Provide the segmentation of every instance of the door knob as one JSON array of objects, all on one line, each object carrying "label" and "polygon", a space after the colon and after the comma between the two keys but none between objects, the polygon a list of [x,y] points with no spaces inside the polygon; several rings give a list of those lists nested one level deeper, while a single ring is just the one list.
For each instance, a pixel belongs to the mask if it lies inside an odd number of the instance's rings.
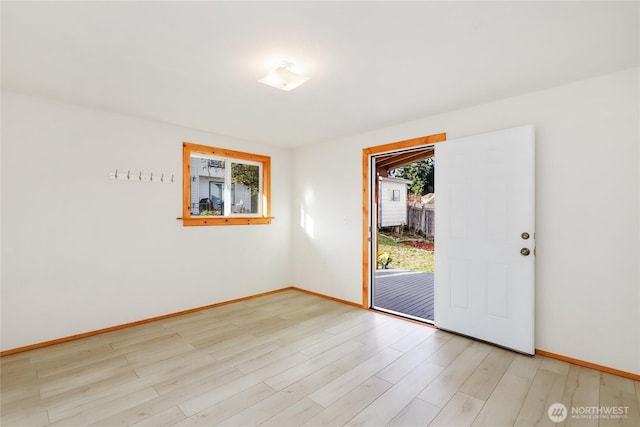
[{"label": "door knob", "polygon": [[530,254],[530,250],[527,248],[522,248],[520,251],[521,255],[526,256],[528,256]]},{"label": "door knob", "polygon": [[530,235],[528,234],[530,233],[524,232],[521,234],[521,238],[525,240],[529,239]]}]

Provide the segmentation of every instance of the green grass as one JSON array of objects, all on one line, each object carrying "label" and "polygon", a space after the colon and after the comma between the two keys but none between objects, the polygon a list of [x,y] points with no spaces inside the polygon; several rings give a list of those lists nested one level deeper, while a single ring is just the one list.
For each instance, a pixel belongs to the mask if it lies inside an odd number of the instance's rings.
[{"label": "green grass", "polygon": [[396,242],[392,239],[382,235],[378,235],[378,249],[379,253],[388,252],[391,256],[392,260],[387,268],[393,268],[434,273],[434,254],[431,252],[415,248]]}]

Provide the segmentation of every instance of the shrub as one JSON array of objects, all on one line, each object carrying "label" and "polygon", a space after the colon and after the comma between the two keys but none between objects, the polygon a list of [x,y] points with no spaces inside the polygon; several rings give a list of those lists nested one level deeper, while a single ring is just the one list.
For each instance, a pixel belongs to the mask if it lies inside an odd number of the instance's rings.
[{"label": "shrub", "polygon": [[383,269],[387,269],[392,260],[391,256],[388,252],[385,252],[378,254],[377,260],[379,265],[381,265]]}]

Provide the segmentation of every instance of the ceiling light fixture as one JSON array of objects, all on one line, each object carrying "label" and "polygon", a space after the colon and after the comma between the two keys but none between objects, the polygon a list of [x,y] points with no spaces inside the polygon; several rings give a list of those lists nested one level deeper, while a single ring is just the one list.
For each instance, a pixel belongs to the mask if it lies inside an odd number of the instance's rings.
[{"label": "ceiling light fixture", "polygon": [[292,71],[294,64],[288,61],[282,61],[282,63],[273,71],[258,81],[265,84],[282,90],[289,91],[294,89],[309,80],[309,77],[303,76]]}]

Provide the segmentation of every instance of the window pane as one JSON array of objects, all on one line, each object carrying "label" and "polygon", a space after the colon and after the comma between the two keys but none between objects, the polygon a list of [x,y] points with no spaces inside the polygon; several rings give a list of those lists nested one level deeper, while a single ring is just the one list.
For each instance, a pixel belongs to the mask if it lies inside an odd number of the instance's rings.
[{"label": "window pane", "polygon": [[191,216],[224,216],[225,167],[225,161],[222,159],[215,159],[191,155],[191,179],[190,186]]},{"label": "window pane", "polygon": [[256,214],[260,213],[259,205],[260,183],[260,166],[251,164],[231,162],[231,214]]}]

